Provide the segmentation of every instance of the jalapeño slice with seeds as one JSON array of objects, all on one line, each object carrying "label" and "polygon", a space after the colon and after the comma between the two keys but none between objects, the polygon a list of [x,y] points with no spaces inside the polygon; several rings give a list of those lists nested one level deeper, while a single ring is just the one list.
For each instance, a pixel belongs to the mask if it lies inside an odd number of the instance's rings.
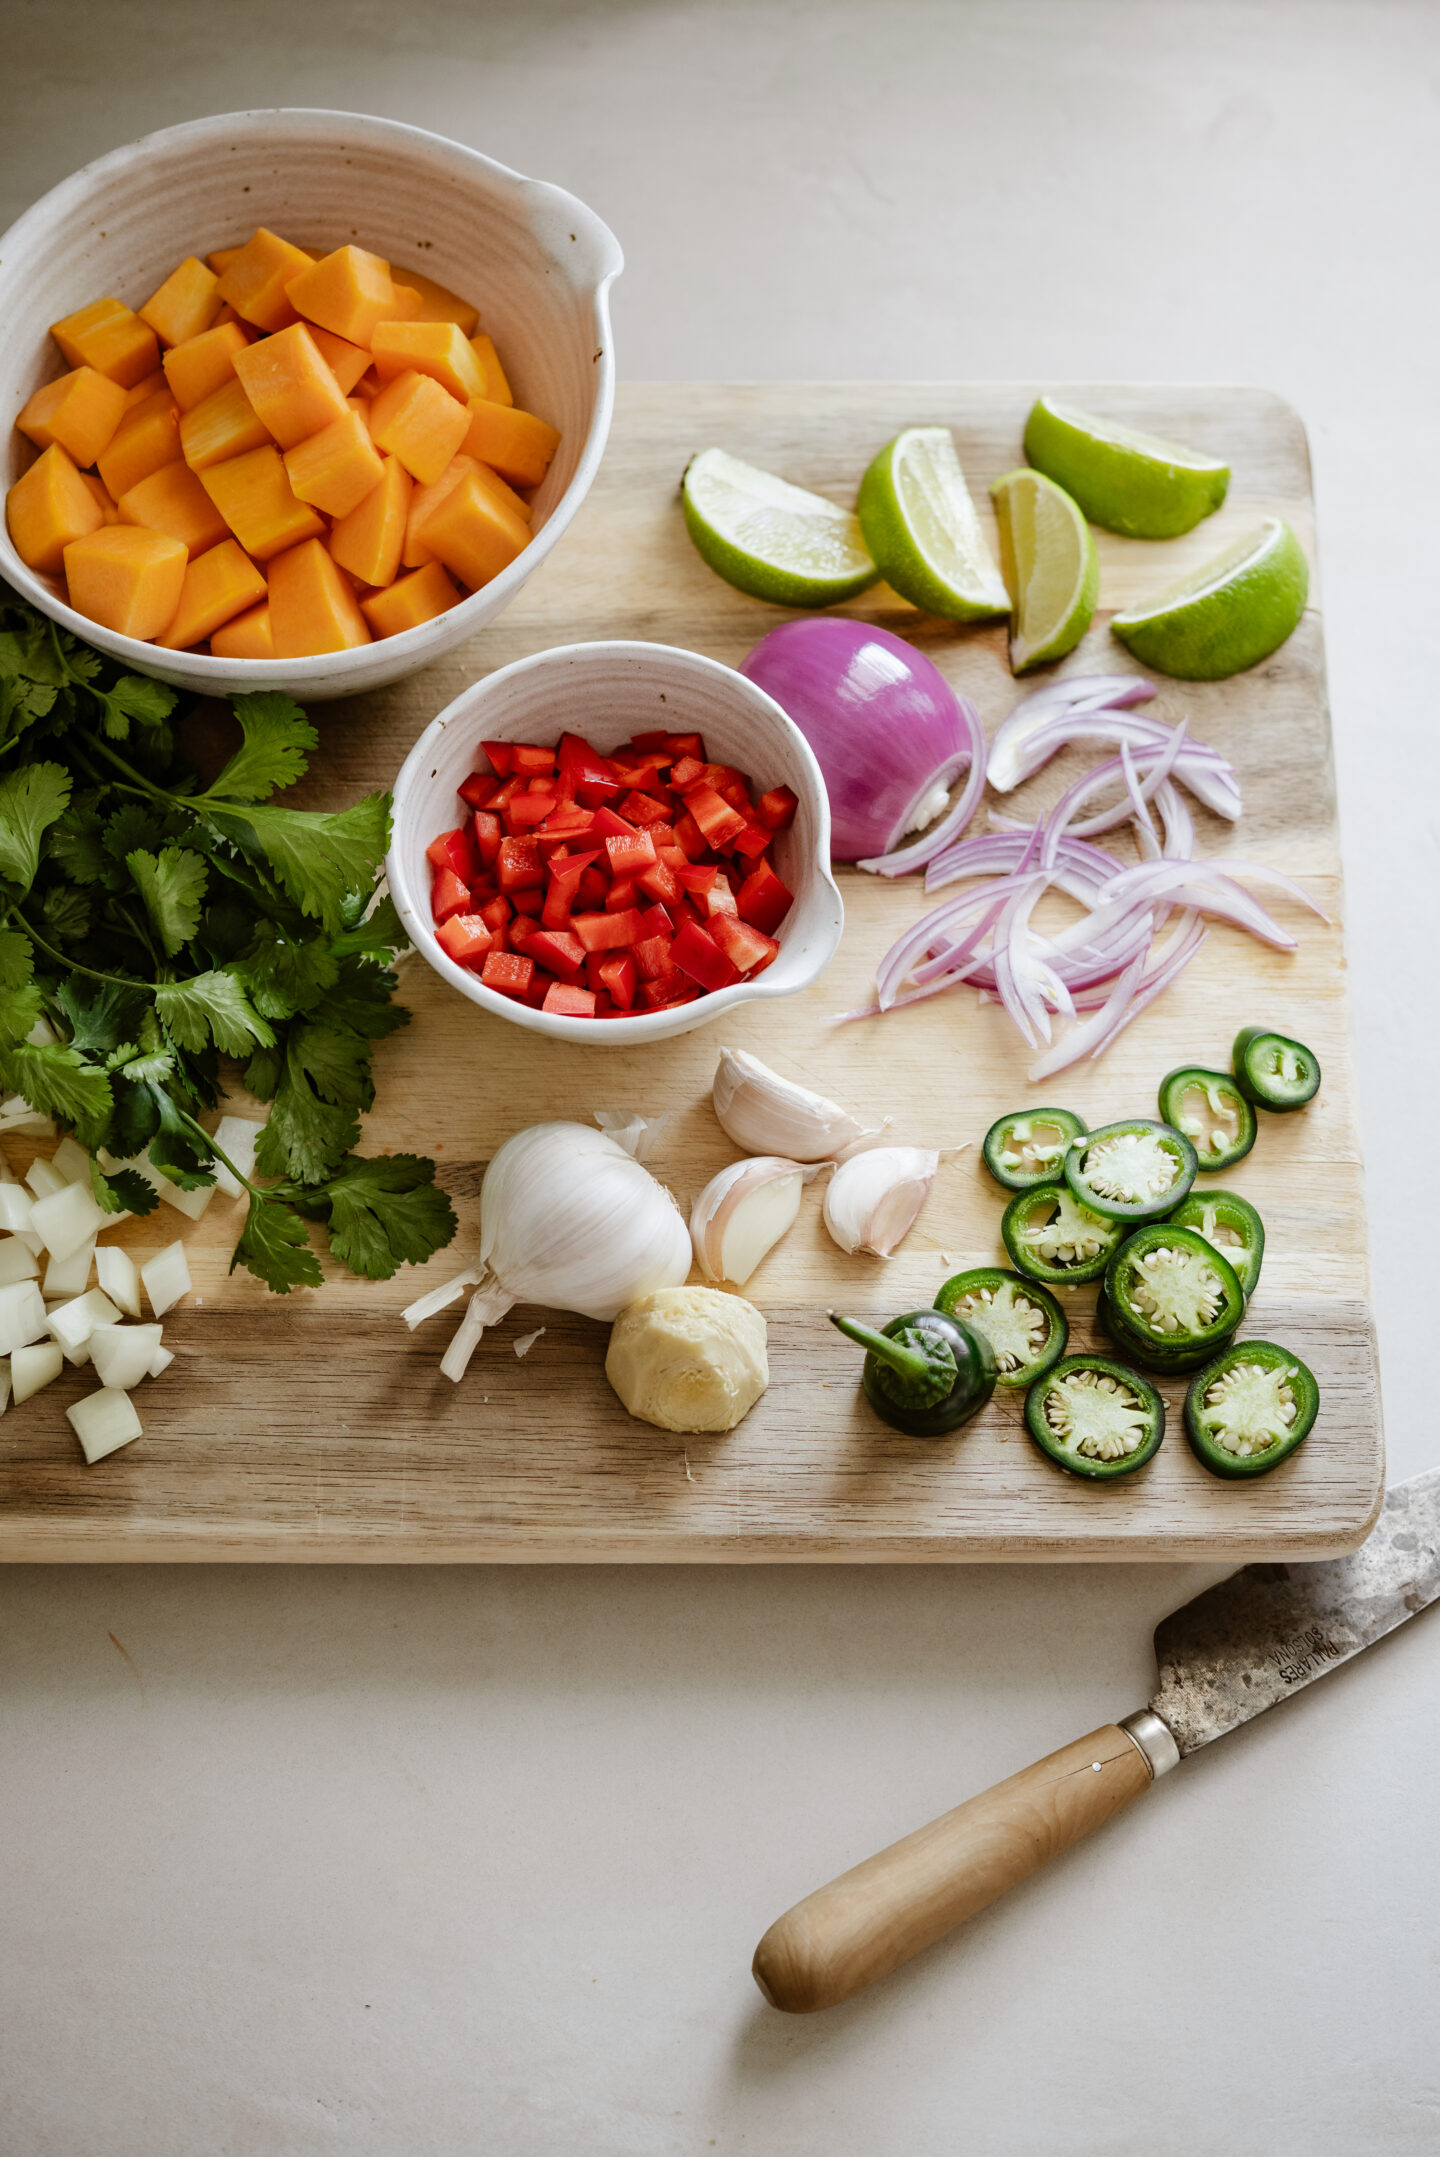
[{"label": "jalape\u00f1o slice with seeds", "polygon": [[1211,1173],[1231,1166],[1250,1152],[1257,1136],[1256,1112],[1232,1074],[1182,1065],[1168,1074],[1160,1084],[1158,1102],[1161,1119],[1187,1137],[1194,1147],[1200,1172]]},{"label": "jalape\u00f1o slice with seeds", "polygon": [[1232,1479],[1264,1474],[1293,1452],[1312,1429],[1318,1411],[1319,1389],[1311,1370],[1281,1346],[1258,1339],[1236,1344],[1201,1370],[1188,1388],[1185,1406],[1186,1433],[1195,1456],[1215,1474]]},{"label": "jalape\u00f1o slice with seeds", "polygon": [[1024,1413],[1028,1431],[1041,1450],[1069,1473],[1090,1480],[1111,1479],[1134,1472],[1155,1456],[1165,1433],[1165,1407],[1159,1393],[1149,1381],[1123,1363],[1093,1354],[1064,1358],[1038,1379],[1027,1394]]},{"label": "jalape\u00f1o slice with seeds", "polygon": [[1235,1272],[1247,1301],[1253,1294],[1259,1278],[1265,1245],[1265,1231],[1260,1215],[1252,1204],[1231,1190],[1193,1190],[1169,1218],[1172,1225],[1187,1228],[1202,1236],[1220,1252]]},{"label": "jalape\u00f1o slice with seeds", "polygon": [[1066,1183],[1084,1206],[1113,1220],[1132,1224],[1153,1220],[1171,1211],[1189,1192],[1199,1165],[1192,1141],[1170,1125],[1143,1117],[1110,1124],[1073,1140],[1063,1163]]},{"label": "jalape\u00f1o slice with seeds", "polygon": [[1318,1059],[1306,1045],[1263,1028],[1243,1028],[1234,1039],[1231,1061],[1236,1082],[1249,1101],[1273,1113],[1289,1113],[1306,1105],[1317,1093],[1322,1078]]},{"label": "jalape\u00f1o slice with seeds", "polygon": [[1044,1185],[1016,1195],[1006,1208],[1001,1221],[1001,1237],[1016,1269],[1028,1278],[1052,1284],[1079,1284],[1099,1278],[1124,1235],[1123,1226],[1080,1204],[1066,1183]]},{"label": "jalape\u00f1o slice with seeds", "polygon": [[1009,1388],[1025,1388],[1062,1356],[1068,1339],[1068,1323],[1056,1299],[1037,1283],[1001,1268],[981,1268],[955,1275],[943,1284],[935,1299],[935,1308],[959,1319],[988,1341],[995,1360],[997,1385]]},{"label": "jalape\u00f1o slice with seeds", "polygon": [[1107,1336],[1121,1355],[1160,1375],[1187,1376],[1232,1344],[1233,1330],[1201,1345],[1188,1347],[1164,1346],[1134,1330],[1109,1306],[1102,1291],[1095,1317],[1096,1332]]},{"label": "jalape\u00f1o slice with seeds", "polygon": [[1218,1350],[1233,1333],[1245,1310],[1245,1299],[1234,1270],[1216,1248],[1194,1232],[1166,1222],[1146,1225],[1128,1237],[1106,1267],[1103,1295],[1106,1321],[1119,1338],[1161,1359],[1162,1367],[1177,1368],[1177,1360]]},{"label": "jalape\u00f1o slice with seeds", "polygon": [[1067,1148],[1088,1128],[1082,1119],[1066,1109],[1045,1108],[1010,1112],[992,1124],[982,1144],[982,1159],[991,1176],[1005,1188],[1017,1192],[1060,1180]]}]

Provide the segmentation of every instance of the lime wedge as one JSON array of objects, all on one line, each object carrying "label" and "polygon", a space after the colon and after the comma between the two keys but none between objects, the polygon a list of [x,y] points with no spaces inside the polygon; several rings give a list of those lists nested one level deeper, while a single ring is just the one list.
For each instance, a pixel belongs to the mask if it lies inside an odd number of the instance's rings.
[{"label": "lime wedge", "polygon": [[957,620],[985,618],[1010,612],[1009,596],[993,562],[963,477],[949,430],[939,426],[909,428],[892,440],[871,463],[860,486],[858,512],[865,539],[884,576],[900,595],[930,614]]},{"label": "lime wedge", "polygon": [[1308,562],[1294,534],[1283,521],[1272,518],[1145,606],[1129,609],[1112,618],[1112,631],[1144,665],[1175,677],[1200,680],[1221,679],[1258,663],[1287,639],[1301,621],[1308,593]]},{"label": "lime wedge", "polygon": [[1050,397],[1041,397],[1031,409],[1023,443],[1028,462],[1068,491],[1089,519],[1107,529],[1139,538],[1167,538],[1186,532],[1222,505],[1230,481],[1226,465],[1158,437],[1087,413]]},{"label": "lime wedge", "polygon": [[1099,593],[1099,562],[1093,536],[1075,501],[1054,482],[1032,470],[1022,468],[1001,477],[992,486],[999,530],[1002,574],[1014,606],[1010,650],[1012,672],[1017,675],[1069,653],[1082,638],[1093,616]]},{"label": "lime wedge", "polygon": [[689,534],[705,562],[732,586],[760,599],[791,607],[820,608],[853,597],[876,581],[879,573],[866,547],[857,516],[824,498],[792,485],[715,447],[694,456],[682,479],[682,504]]}]

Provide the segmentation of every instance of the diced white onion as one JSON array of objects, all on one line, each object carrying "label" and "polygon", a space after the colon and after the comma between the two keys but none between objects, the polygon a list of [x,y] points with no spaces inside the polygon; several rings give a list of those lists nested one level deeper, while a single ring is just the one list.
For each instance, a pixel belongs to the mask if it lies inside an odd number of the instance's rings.
[{"label": "diced white onion", "polygon": [[32,1197],[18,1183],[8,1182],[0,1183],[0,1228],[11,1234],[30,1229],[33,1203]]},{"label": "diced white onion", "polygon": [[64,1366],[64,1357],[58,1343],[52,1340],[44,1340],[14,1350],[10,1358],[10,1369],[15,1405],[19,1405],[59,1376]]},{"label": "diced white onion", "polygon": [[43,1279],[43,1293],[47,1300],[66,1299],[79,1295],[86,1289],[97,1243],[92,1235],[79,1249],[63,1259],[50,1258]]},{"label": "diced white onion", "polygon": [[0,1287],[23,1281],[38,1280],[40,1271],[37,1257],[24,1239],[16,1234],[0,1239]]},{"label": "diced white onion", "polygon": [[[121,1169],[133,1170],[149,1183],[161,1201],[191,1219],[197,1219],[206,1211],[218,1185],[208,1184],[193,1190],[182,1190],[153,1165],[146,1152],[125,1160],[117,1160],[102,1148],[97,1156],[104,1171],[109,1175]],[[119,1217],[107,1216],[112,1224]]]},{"label": "diced white onion", "polygon": [[191,1292],[192,1284],[183,1243],[177,1240],[157,1253],[139,1271],[155,1318],[162,1317],[184,1296]]},{"label": "diced white onion", "polygon": [[175,1359],[174,1352],[161,1346],[156,1351],[149,1366],[147,1375],[151,1378],[158,1378]]},{"label": "diced white onion", "polygon": [[88,1346],[96,1373],[105,1387],[129,1391],[148,1375],[151,1364],[161,1345],[162,1328],[159,1323],[131,1324],[106,1323],[95,1327],[90,1334]]},{"label": "diced white onion", "polygon": [[45,1159],[37,1157],[25,1173],[24,1180],[37,1201],[66,1189],[66,1179]]},{"label": "diced white onion", "polygon": [[127,1316],[137,1319],[141,1316],[141,1293],[139,1272],[129,1252],[119,1246],[101,1246],[96,1249],[95,1261],[98,1284]]},{"label": "diced white onion", "polygon": [[[220,1119],[213,1134],[215,1143],[247,1178],[253,1176],[256,1145],[265,1125],[260,1121],[226,1114]],[[238,1198],[243,1194],[243,1186],[227,1166],[217,1159],[213,1166],[217,1186],[227,1197]]]},{"label": "diced white onion", "polygon": [[117,1389],[105,1388],[72,1404],[66,1411],[83,1449],[87,1463],[92,1464],[142,1435],[143,1426],[128,1393]]},{"label": "diced white onion", "polygon": [[60,1345],[67,1359],[77,1366],[90,1361],[89,1339],[95,1327],[118,1322],[121,1314],[102,1290],[96,1288],[55,1307],[48,1313],[47,1328]]},{"label": "diced white onion", "polygon": [[40,1235],[52,1258],[63,1260],[97,1236],[101,1229],[109,1225],[111,1218],[97,1202],[87,1184],[65,1183],[53,1194],[37,1198],[32,1207],[32,1231]]},{"label": "diced white onion", "polygon": [[47,1332],[48,1322],[43,1297],[34,1280],[22,1280],[0,1287],[0,1354],[11,1354],[41,1338]]},{"label": "diced white onion", "polygon": [[51,1160],[51,1167],[69,1183],[80,1183],[89,1188],[91,1157],[72,1135],[66,1134],[60,1141]]}]

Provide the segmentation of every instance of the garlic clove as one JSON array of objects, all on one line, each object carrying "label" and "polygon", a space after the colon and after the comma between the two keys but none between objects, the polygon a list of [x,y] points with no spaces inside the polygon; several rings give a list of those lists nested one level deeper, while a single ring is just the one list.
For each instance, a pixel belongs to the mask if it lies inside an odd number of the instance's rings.
[{"label": "garlic clove", "polygon": [[893,1255],[918,1216],[939,1169],[938,1151],[905,1147],[875,1147],[852,1155],[839,1166],[826,1191],[822,1216],[833,1240],[846,1252],[866,1251],[885,1259]]},{"label": "garlic clove", "polygon": [[799,1211],[806,1170],[798,1161],[766,1155],[732,1164],[711,1180],[692,1205],[690,1227],[697,1262],[707,1279],[743,1285],[793,1224]]},{"label": "garlic clove", "polygon": [[712,1102],[718,1122],[735,1143],[749,1153],[807,1163],[827,1160],[871,1134],[837,1103],[777,1074],[749,1052],[721,1049],[712,1089]]}]

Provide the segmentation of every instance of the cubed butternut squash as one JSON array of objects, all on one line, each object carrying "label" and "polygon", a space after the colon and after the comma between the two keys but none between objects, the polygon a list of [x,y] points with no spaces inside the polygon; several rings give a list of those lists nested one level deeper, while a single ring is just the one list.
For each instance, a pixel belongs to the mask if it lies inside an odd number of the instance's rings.
[{"label": "cubed butternut squash", "polygon": [[361,503],[333,524],[328,545],[333,559],[361,583],[376,587],[391,584],[399,569],[413,482],[396,457],[383,458],[381,481]]},{"label": "cubed butternut squash", "polygon": [[203,333],[210,327],[222,303],[218,294],[218,274],[195,256],[184,259],[137,313],[155,332],[163,345],[172,347]]},{"label": "cubed butternut squash", "polygon": [[282,449],[289,449],[346,415],[345,395],[315,343],[307,324],[299,322],[282,331],[253,343],[235,357],[235,371],[255,411]]},{"label": "cubed butternut squash", "polygon": [[233,659],[272,659],[276,656],[270,629],[269,608],[267,601],[248,610],[212,633],[210,640],[212,655]]},{"label": "cubed butternut squash", "polygon": [[439,561],[433,561],[380,590],[370,593],[361,603],[361,610],[376,638],[399,634],[449,610],[464,596]]},{"label": "cubed butternut squash", "polygon": [[309,254],[262,226],[229,260],[219,278],[217,290],[220,301],[228,303],[243,320],[266,332],[280,331],[296,321],[296,312],[287,295],[287,283],[312,266]]},{"label": "cubed butternut squash", "polygon": [[415,488],[411,498],[401,559],[403,566],[409,568],[421,566],[435,558],[423,539],[423,526],[439,503],[468,472],[477,469],[477,461],[462,452],[453,458],[439,478],[428,486]]},{"label": "cubed butternut squash", "polygon": [[129,308],[111,296],[97,300],[51,326],[51,333],[71,368],[87,366],[128,389],[160,366],[159,346],[154,331]]},{"label": "cubed butternut squash", "polygon": [[22,561],[37,573],[55,575],[62,569],[65,546],[97,530],[105,522],[101,506],[71,459],[59,444],[52,444],[7,491],[6,514],[9,535]]},{"label": "cubed butternut squash", "polygon": [[124,416],[107,446],[97,460],[100,476],[116,503],[129,489],[166,464],[180,460],[179,411],[167,387],[132,407]]},{"label": "cubed butternut squash", "polygon": [[512,407],[514,403],[513,393],[492,340],[486,333],[471,337],[471,347],[486,377],[486,388],[482,393],[488,401]]},{"label": "cubed butternut squash", "polygon": [[191,411],[235,377],[234,356],[246,348],[251,339],[238,323],[219,324],[167,352],[163,364],[165,378],[182,412]]},{"label": "cubed butternut squash", "polygon": [[269,601],[271,633],[277,658],[290,658],[344,650],[371,642],[371,631],[359,607],[352,585],[317,538],[292,547],[274,558],[269,565]]},{"label": "cubed butternut squash", "polygon": [[35,392],[18,415],[17,426],[42,451],[57,442],[78,467],[91,466],[112,437],[124,411],[127,393],[121,386],[86,365],[69,372]]},{"label": "cubed butternut squash", "polygon": [[64,549],[64,567],[70,604],[79,613],[113,631],[144,641],[162,635],[177,611],[187,563],[187,551],[182,542],[164,534],[126,523],[102,528],[72,542]]},{"label": "cubed butternut squash", "polygon": [[205,258],[208,265],[218,278],[223,275],[231,263],[241,251],[239,245],[223,248],[210,252]]},{"label": "cubed butternut squash", "polygon": [[416,320],[431,322],[453,322],[467,339],[474,335],[479,318],[477,308],[422,272],[408,269],[391,270],[394,277],[419,293],[422,305]]},{"label": "cubed butternut squash", "polygon": [[342,405],[342,416],[286,452],[284,462],[294,494],[332,517],[343,517],[360,504],[379,484],[383,474],[382,461],[370,438],[364,419]]},{"label": "cubed butternut squash", "polygon": [[80,473],[81,478],[100,508],[103,521],[108,524],[121,521],[118,508],[98,475],[89,471]]},{"label": "cubed butternut squash", "polygon": [[485,466],[477,466],[448,491],[424,523],[424,544],[467,588],[478,589],[508,566],[529,541],[530,530],[524,519],[517,515]]},{"label": "cubed butternut squash", "polygon": [[314,509],[294,498],[280,453],[272,444],[203,469],[201,480],[227,525],[248,553],[261,562],[324,533],[325,525]]},{"label": "cubed butternut squash", "polygon": [[472,348],[454,323],[396,321],[379,324],[372,335],[371,349],[375,370],[384,384],[411,368],[436,380],[459,401],[486,396],[487,376]]},{"label": "cubed butternut squash", "polygon": [[387,262],[364,249],[347,244],[293,275],[287,288],[288,300],[299,315],[353,344],[368,347],[375,325],[396,315],[395,290]]},{"label": "cubed butternut squash", "polygon": [[176,611],[164,635],[158,640],[165,648],[181,650],[203,643],[222,626],[266,599],[266,578],[233,538],[227,537],[188,562]]},{"label": "cubed butternut squash", "polygon": [[347,399],[370,366],[370,353],[363,347],[353,344],[325,329],[312,324],[310,334]]},{"label": "cubed butternut squash", "polygon": [[198,475],[183,462],[172,462],[158,469],[125,492],[117,501],[118,520],[159,531],[183,541],[192,559],[215,547],[229,536],[228,527],[205,490]]},{"label": "cubed butternut squash", "polygon": [[467,453],[493,468],[514,487],[534,487],[542,481],[561,439],[559,431],[535,416],[517,407],[497,404],[485,399],[473,398],[469,401],[470,426],[462,444]]},{"label": "cubed butternut squash", "polygon": [[394,281],[395,302],[392,314],[388,319],[407,321],[419,319],[424,305],[421,295],[414,285]]},{"label": "cubed butternut squash", "polygon": [[124,408],[127,412],[169,386],[163,365],[126,391]]},{"label": "cubed butternut squash", "polygon": [[437,480],[453,456],[459,451],[472,423],[468,406],[454,398],[432,378],[410,369],[385,385],[374,399],[370,415],[371,434],[377,448],[398,458],[421,485]]},{"label": "cubed butternut squash", "polygon": [[238,377],[231,375],[216,390],[180,417],[179,438],[184,459],[190,467],[198,472],[271,443],[270,433],[254,410]]}]

